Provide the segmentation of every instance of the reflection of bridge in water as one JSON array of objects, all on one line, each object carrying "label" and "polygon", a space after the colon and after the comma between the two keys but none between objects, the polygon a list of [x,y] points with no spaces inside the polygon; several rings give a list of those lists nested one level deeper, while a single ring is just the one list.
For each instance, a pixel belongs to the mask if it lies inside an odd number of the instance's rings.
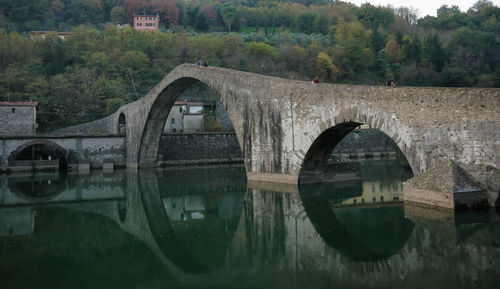
[{"label": "reflection of bridge in water", "polygon": [[[59,207],[101,215],[113,220],[121,228],[143,242],[173,275],[188,288],[200,286],[219,287],[227,286],[258,287],[278,281],[286,288],[324,287],[355,282],[361,287],[374,285],[386,287],[403,282],[409,288],[420,288],[427,281],[434,285],[433,278],[441,277],[448,272],[457,272],[455,277],[474,286],[491,283],[497,276],[494,272],[488,276],[484,272],[484,264],[498,268],[499,225],[497,213],[491,213],[489,226],[475,220],[471,222],[432,211],[432,216],[418,208],[403,207],[401,203],[382,208],[382,214],[375,215],[371,208],[358,207],[331,210],[336,200],[324,193],[316,194],[299,193],[285,189],[261,187],[250,183],[245,195],[243,206],[232,206],[242,211],[228,214],[228,218],[235,215],[239,219],[229,246],[212,259],[204,259],[188,246],[186,240],[179,238],[173,224],[184,219],[171,220],[167,205],[173,198],[182,198],[186,201],[198,200],[204,196],[217,194],[217,183],[228,177],[214,178],[209,186],[213,187],[200,193],[187,187],[185,193],[180,189],[184,180],[175,185],[174,193],[162,191],[161,178],[176,179],[174,174],[169,176],[165,171],[161,174],[153,170],[141,170],[138,174],[116,173],[108,177],[108,182],[100,185],[99,191],[115,197],[95,202],[70,202],[70,198],[79,199],[78,190],[84,200],[91,200],[90,191],[97,192],[92,176],[82,181],[76,190],[65,190],[48,201]],[[0,210],[4,212],[14,209],[32,210],[32,205],[24,200]],[[2,186],[1,203],[8,206],[11,193]],[[238,192],[245,180],[232,184]],[[5,226],[6,220],[0,217],[0,225]],[[201,201],[205,209],[211,206]],[[480,239],[479,243],[470,241]]]}]

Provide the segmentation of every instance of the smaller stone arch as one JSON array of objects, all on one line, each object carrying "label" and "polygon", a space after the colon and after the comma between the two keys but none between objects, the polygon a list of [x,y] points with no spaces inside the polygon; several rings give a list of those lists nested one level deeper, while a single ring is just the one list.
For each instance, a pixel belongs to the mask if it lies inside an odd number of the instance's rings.
[{"label": "smaller stone arch", "polygon": [[328,157],[337,144],[348,134],[355,128],[362,124],[355,122],[345,122],[329,128],[324,131],[318,136],[317,136],[308,150],[302,162],[301,168],[299,172],[299,183],[303,184],[306,183],[313,183],[319,181],[327,163]]},{"label": "smaller stone arch", "polygon": [[[40,157],[44,158],[43,153],[53,153],[54,157],[59,159],[60,162],[59,165],[60,170],[66,171],[68,167],[69,151],[64,148],[56,143],[48,140],[34,140],[26,143],[20,146],[15,150],[11,152],[8,159],[9,163],[12,163],[18,160],[32,160],[36,157]],[[30,152],[27,150],[32,149],[31,153],[31,157],[28,155]],[[41,151],[40,148],[45,148],[45,151]],[[35,155],[38,149],[39,154]]]},{"label": "smaller stone arch", "polygon": [[125,114],[123,112],[119,114],[118,121],[118,126],[117,130],[118,134],[127,136],[126,135],[127,125],[126,118]]},{"label": "smaller stone arch", "polygon": [[302,160],[299,172],[299,183],[303,184],[308,183],[314,183],[320,180],[330,154],[339,142],[348,134],[357,127],[363,124],[368,124],[372,127],[379,130],[393,140],[396,145],[408,161],[413,172],[418,172],[419,165],[416,155],[416,149],[410,144],[408,145],[400,139],[399,135],[391,135],[386,128],[393,124],[386,123],[391,120],[384,119],[382,115],[367,115],[357,107],[352,107],[342,111],[330,120],[319,124],[319,130],[312,138],[312,144],[307,148],[307,152]]}]

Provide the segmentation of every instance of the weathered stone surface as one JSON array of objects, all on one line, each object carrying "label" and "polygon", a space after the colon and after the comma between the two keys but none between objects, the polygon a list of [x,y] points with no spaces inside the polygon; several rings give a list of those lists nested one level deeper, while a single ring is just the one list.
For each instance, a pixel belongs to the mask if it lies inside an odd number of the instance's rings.
[{"label": "weathered stone surface", "polygon": [[243,157],[235,133],[184,133],[182,134],[168,134],[162,136],[159,149],[159,155],[158,162],[169,164],[179,164],[193,162],[198,163],[204,160],[211,163],[238,162],[243,162]]},{"label": "weathered stone surface", "polygon": [[77,164],[81,162],[87,162],[93,168],[102,167],[103,160],[110,159],[117,165],[124,166],[126,159],[126,139],[121,136],[112,135],[102,136],[85,135],[73,136],[49,136],[15,137],[10,137],[0,138],[0,159],[4,159],[3,164],[6,165],[7,160],[12,161],[18,153],[29,146],[42,144],[43,145],[54,148],[54,150],[60,151],[65,157],[70,168],[78,166],[72,164]]},{"label": "weathered stone surface", "polygon": [[0,105],[0,136],[15,135],[34,135],[36,130],[35,128],[36,118],[36,111],[34,106],[30,105],[17,105],[14,103],[10,106]]},{"label": "weathered stone surface", "polygon": [[184,64],[175,68],[143,98],[120,108],[116,113],[104,119],[84,125],[78,126],[78,130],[99,132],[105,134],[117,134],[119,114],[125,115],[127,140],[126,147],[127,165],[131,167],[149,167],[157,165],[158,150],[163,126],[174,101],[189,87],[199,81],[207,85],[219,98],[233,124],[243,155],[247,172],[256,178],[282,174],[297,176],[286,180],[299,181],[299,175],[315,175],[326,166],[327,157],[343,137],[356,127],[365,123],[391,137],[408,160],[415,174],[427,171],[441,160],[453,160],[460,163],[499,169],[500,159],[500,90],[479,88],[434,88],[343,85],[295,81],[220,68]]},{"label": "weathered stone surface", "polygon": [[[101,136],[87,135],[71,135],[63,136],[59,132],[55,136],[50,135],[27,137],[12,137],[0,138],[0,168],[7,168],[18,153],[29,146],[42,144],[51,147],[55,150],[59,150],[65,156],[70,168],[77,168],[77,164],[81,161],[88,161],[91,168],[125,166],[126,154],[126,137],[118,135],[105,135]],[[187,164],[238,163],[244,162],[235,133],[228,132],[226,133],[171,134],[162,136],[159,151],[158,164],[175,165]]]}]

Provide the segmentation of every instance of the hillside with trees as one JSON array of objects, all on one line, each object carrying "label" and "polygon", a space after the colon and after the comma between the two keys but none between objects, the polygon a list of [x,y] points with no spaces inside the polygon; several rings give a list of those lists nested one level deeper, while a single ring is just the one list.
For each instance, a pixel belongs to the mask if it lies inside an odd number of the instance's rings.
[{"label": "hillside with trees", "polygon": [[[436,17],[428,16],[419,18],[416,10],[404,7],[381,7],[368,4],[357,6],[346,2],[318,0],[286,1],[235,1],[111,0],[0,0],[0,100],[39,100],[39,121],[41,129],[46,131],[103,117],[117,109],[120,105],[137,99],[144,95],[175,66],[184,63],[194,63],[199,59],[205,59],[211,65],[301,80],[310,80],[317,75],[324,82],[382,85],[389,79],[394,79],[397,85],[428,86],[455,86],[500,87],[500,8],[487,0],[479,0],[466,12],[455,6],[441,6]],[[159,14],[161,20],[159,32],[138,32],[129,27],[117,28],[116,24],[131,24],[133,14]],[[27,32],[36,30],[67,31],[73,32],[63,40],[53,33],[42,39],[31,39]]]}]

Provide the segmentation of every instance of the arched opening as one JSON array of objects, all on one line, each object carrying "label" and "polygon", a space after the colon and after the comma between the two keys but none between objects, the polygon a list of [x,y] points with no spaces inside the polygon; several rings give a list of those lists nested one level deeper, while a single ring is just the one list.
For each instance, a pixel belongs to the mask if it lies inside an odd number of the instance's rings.
[{"label": "arched opening", "polygon": [[323,178],[327,167],[327,163],[330,155],[333,150],[341,140],[355,128],[361,124],[354,122],[345,122],[337,125],[326,130],[319,136],[315,140],[312,144],[304,157],[299,176],[299,183],[302,184],[320,182]]},{"label": "arched opening", "polygon": [[199,164],[243,163],[242,151],[237,137],[233,127],[232,121],[220,99],[220,95],[204,83],[194,78],[181,78],[172,82],[159,94],[154,102],[148,115],[143,133],[139,150],[139,165],[143,167],[152,166],[169,166],[174,165]]},{"label": "arched opening", "polygon": [[59,171],[67,171],[68,165],[68,151],[56,143],[49,141],[42,140],[40,141],[35,141],[29,142],[21,146],[10,154],[9,159],[9,165],[13,166],[20,165],[28,165],[33,166],[33,170],[42,170],[52,168],[53,164],[57,164]]},{"label": "arched opening", "polygon": [[126,118],[124,113],[120,113],[118,121],[118,134],[122,135],[126,135]]},{"label": "arched opening", "polygon": [[348,121],[336,125],[323,131],[313,142],[305,156],[299,176],[299,191],[307,214],[318,233],[327,244],[333,246],[348,258],[358,261],[375,261],[387,258],[398,252],[404,245],[413,231],[414,223],[406,219],[403,204],[403,182],[413,176],[412,170],[406,158],[392,139],[383,132],[358,122]]},{"label": "arched opening", "polygon": [[[411,167],[406,157],[401,151],[396,143],[388,136],[383,132],[377,129],[373,129],[368,126],[361,123],[349,121],[338,124],[325,130],[315,139],[304,157],[301,169],[299,173],[299,184],[321,183],[338,180],[342,177],[338,175],[331,179],[331,173],[340,172],[349,173],[355,178],[357,169],[357,177],[360,177],[359,164],[357,167],[355,164],[365,160],[384,160],[388,157],[396,159],[402,170],[399,178],[403,181],[413,176]],[[373,173],[378,170],[372,170]]]}]

